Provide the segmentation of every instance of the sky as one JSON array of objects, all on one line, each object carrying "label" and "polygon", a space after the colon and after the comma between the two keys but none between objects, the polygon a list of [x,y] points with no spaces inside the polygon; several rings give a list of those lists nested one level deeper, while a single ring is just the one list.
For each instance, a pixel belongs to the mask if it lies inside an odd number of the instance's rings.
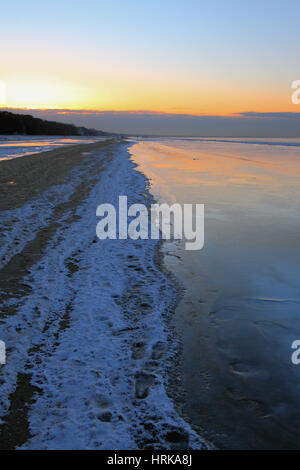
[{"label": "sky", "polygon": [[[146,132],[150,117],[154,123],[149,132],[160,126],[161,133],[169,131],[187,133],[191,120],[199,122],[198,132],[205,132],[202,125],[204,116],[210,133],[220,132],[212,118],[225,117],[234,126],[229,129],[232,136],[238,120],[250,121],[248,113],[253,111],[251,132],[255,133],[254,118],[257,122],[257,133],[261,128],[262,119],[270,119],[270,113],[299,113],[300,108],[291,101],[291,83],[300,78],[299,63],[299,30],[300,2],[296,0],[87,0],[53,0],[49,2],[16,0],[1,3],[0,56],[0,106],[13,109],[20,108],[57,110],[56,117],[84,125],[92,121],[95,128],[101,124],[107,130],[124,130]],[[295,119],[293,132],[299,135],[299,120]],[[286,120],[286,114],[281,114],[280,119]],[[167,118],[168,125],[164,124],[163,116]]]}]

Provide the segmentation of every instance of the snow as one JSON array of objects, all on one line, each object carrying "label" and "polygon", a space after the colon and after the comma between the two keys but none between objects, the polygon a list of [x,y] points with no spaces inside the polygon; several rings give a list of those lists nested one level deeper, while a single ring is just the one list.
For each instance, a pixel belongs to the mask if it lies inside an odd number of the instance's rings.
[{"label": "snow", "polygon": [[48,136],[50,137],[38,136],[14,136],[11,135],[7,136],[0,136],[0,161],[12,158],[35,154],[44,151],[48,151],[63,146],[67,146],[79,144],[86,144],[106,140],[106,137],[82,137],[78,136],[74,137]]},{"label": "snow", "polygon": [[[28,415],[31,438],[20,447],[24,449],[131,449],[151,447],[160,449],[177,448],[201,448],[207,445],[177,413],[172,400],[168,395],[168,369],[173,367],[173,360],[178,351],[178,341],[169,328],[167,320],[172,311],[176,292],[174,285],[155,265],[154,258],[157,240],[99,240],[96,236],[96,207],[102,203],[112,203],[117,207],[119,195],[128,195],[128,204],[137,203],[149,204],[151,200],[145,177],[135,169],[135,165],[129,158],[128,143],[116,145],[112,154],[104,156],[107,151],[94,151],[89,155],[90,163],[87,167],[77,167],[67,183],[48,190],[40,201],[33,201],[19,209],[4,212],[3,221],[14,220],[13,225],[7,231],[1,251],[5,263],[53,219],[52,194],[61,202],[69,199],[75,187],[83,178],[90,182],[90,192],[82,203],[69,209],[56,220],[58,227],[48,243],[42,256],[32,267],[23,282],[30,286],[30,293],[22,298],[12,298],[6,302],[17,309],[17,314],[4,317],[0,325],[0,338],[7,343],[7,365],[3,367],[0,385],[0,416],[4,417],[9,409],[11,393],[15,390],[18,373],[32,374],[31,383],[40,389],[29,408]],[[169,436],[172,431],[177,433],[177,443],[170,442]],[[12,238],[22,240],[17,247],[12,244]],[[101,174],[96,171],[100,164],[105,167]]]}]

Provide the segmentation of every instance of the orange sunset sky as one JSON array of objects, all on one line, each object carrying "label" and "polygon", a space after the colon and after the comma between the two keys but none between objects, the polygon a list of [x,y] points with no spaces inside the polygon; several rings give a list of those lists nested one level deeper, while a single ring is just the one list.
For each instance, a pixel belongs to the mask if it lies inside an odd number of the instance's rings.
[{"label": "orange sunset sky", "polygon": [[15,0],[13,10],[8,3],[2,5],[1,44],[0,107],[5,108],[58,109],[130,112],[140,111],[177,114],[225,116],[252,111],[257,113],[300,112],[291,99],[291,83],[298,78],[298,46],[300,5],[298,1],[266,0],[216,0],[212,1],[176,0],[129,1],[113,0],[106,2],[99,0],[42,2],[35,0],[26,2]]}]

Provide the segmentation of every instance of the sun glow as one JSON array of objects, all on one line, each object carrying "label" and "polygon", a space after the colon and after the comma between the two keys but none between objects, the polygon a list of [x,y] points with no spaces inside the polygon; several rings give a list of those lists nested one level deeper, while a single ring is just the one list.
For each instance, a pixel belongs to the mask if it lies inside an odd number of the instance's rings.
[{"label": "sun glow", "polygon": [[81,88],[63,84],[53,83],[27,82],[13,82],[6,84],[6,106],[14,108],[25,108],[42,109],[53,108],[57,109],[62,108],[75,108],[84,105],[93,91],[86,88]]},{"label": "sun glow", "polygon": [[0,82],[0,106],[5,105],[6,105],[6,86],[5,82],[1,81]]},{"label": "sun glow", "polygon": [[135,112],[139,110],[150,112],[158,112],[176,114],[207,115],[230,115],[254,108],[256,112],[266,112],[295,111],[295,105],[283,95],[272,90],[259,90],[254,88],[246,89],[242,91],[227,83],[223,83],[221,87],[216,87],[215,83],[190,81],[189,88],[178,82],[174,79],[171,83],[167,79],[155,81],[155,77],[148,78],[147,86],[143,83],[139,83],[133,75],[130,79],[126,77],[121,80],[95,78],[85,81],[83,76],[78,78],[79,85],[67,80],[43,80],[25,79],[0,81],[0,107],[36,109],[62,109],[97,111],[130,111]]}]

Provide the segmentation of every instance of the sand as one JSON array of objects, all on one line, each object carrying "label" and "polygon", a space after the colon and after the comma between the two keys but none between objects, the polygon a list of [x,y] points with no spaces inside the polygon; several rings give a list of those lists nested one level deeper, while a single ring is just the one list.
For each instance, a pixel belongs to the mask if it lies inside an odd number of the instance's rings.
[{"label": "sand", "polygon": [[157,449],[208,448],[206,444],[178,414],[167,391],[168,373],[177,352],[177,343],[166,325],[174,303],[174,289],[168,278],[158,269],[154,261],[158,240],[99,240],[96,236],[96,207],[102,203],[118,204],[119,195],[127,195],[129,204],[140,202],[147,205],[151,201],[145,177],[137,171],[129,156],[127,142],[106,142],[57,150],[1,162],[0,169],[6,193],[0,214],[2,227],[0,250],[1,268],[0,272],[1,330],[0,339],[6,342],[7,362],[0,370],[0,449],[139,449],[148,447]]},{"label": "sand", "polygon": [[[44,191],[53,186],[61,184],[68,178],[70,171],[80,163],[84,163],[90,153],[95,150],[111,146],[115,141],[111,141],[67,147],[43,152],[29,156],[24,156],[0,162],[0,179],[1,191],[0,210],[12,210],[12,217],[15,209],[33,199],[38,199]],[[34,236],[34,238],[24,245],[23,249],[10,258],[0,269],[0,288],[1,316],[2,320],[7,317],[18,313],[18,306],[4,305],[17,298],[24,298],[32,292],[29,285],[24,283],[24,278],[35,264],[42,258],[45,247],[59,227],[57,220],[65,212],[78,205],[87,195],[87,188],[84,181],[77,185],[68,201],[52,200],[54,208],[52,217],[48,224]],[[31,385],[31,374],[19,371],[16,380],[16,388],[9,396],[10,406],[0,427],[0,450],[13,449],[27,440],[30,436],[28,420],[28,407],[32,400],[34,392],[39,393],[39,388]],[[61,329],[66,326],[66,314],[61,321]],[[7,228],[6,224],[13,225],[13,220],[10,216],[3,228]],[[17,244],[17,240],[11,242]]]},{"label": "sand", "polygon": [[8,160],[4,160],[0,162],[0,189],[1,193],[0,210],[5,210],[20,206],[33,197],[36,197],[51,186],[60,184],[64,181],[67,174],[73,167],[83,161],[91,151],[103,148],[117,142],[112,140],[102,142],[89,144],[82,144],[39,153],[29,156],[20,157]]}]

